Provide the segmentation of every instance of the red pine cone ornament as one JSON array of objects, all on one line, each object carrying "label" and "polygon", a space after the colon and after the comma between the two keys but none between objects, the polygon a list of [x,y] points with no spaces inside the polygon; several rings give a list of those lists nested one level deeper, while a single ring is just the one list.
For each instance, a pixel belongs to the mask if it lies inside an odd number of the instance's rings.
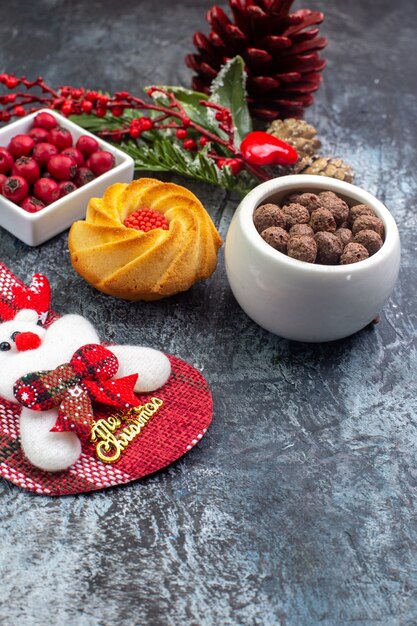
[{"label": "red pine cone ornament", "polygon": [[318,52],[327,45],[327,38],[319,36],[319,29],[315,26],[323,22],[324,16],[322,12],[303,9],[288,13],[294,0],[229,0],[234,20],[233,22],[219,6],[214,6],[208,11],[207,19],[212,29],[208,37],[199,32],[194,34],[193,41],[199,53],[186,55],[186,64],[198,74],[193,79],[193,89],[208,93],[210,85],[224,63],[237,55],[243,56],[248,77],[247,83],[248,102],[252,115],[264,119],[270,119],[301,116],[304,108],[310,106],[313,101],[312,93],[319,88],[322,79],[321,72],[326,64]]}]

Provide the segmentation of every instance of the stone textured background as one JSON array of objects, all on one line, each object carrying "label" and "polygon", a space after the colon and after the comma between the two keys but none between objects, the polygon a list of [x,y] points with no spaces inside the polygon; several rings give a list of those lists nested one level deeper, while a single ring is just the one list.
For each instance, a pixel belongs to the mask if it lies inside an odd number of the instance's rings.
[{"label": "stone textured background", "polygon": [[[133,304],[110,299],[92,290],[70,267],[65,233],[32,250],[4,231],[0,231],[0,259],[25,281],[38,269],[49,275],[53,288],[53,305],[57,311],[80,313],[88,317],[108,340],[142,342],[178,355],[199,367],[213,387],[215,418],[207,436],[183,460],[140,482],[93,494],[54,499],[29,494],[6,482],[1,481],[0,618],[1,626],[161,626],[277,625],[282,626],[413,626],[417,623],[416,344],[416,206],[417,200],[416,13],[414,0],[344,1],[307,0],[299,5],[326,11],[323,32],[330,37],[325,82],[306,118],[317,126],[327,152],[353,163],[359,183],[387,204],[398,222],[403,246],[402,269],[396,291],[382,313],[380,325],[342,341],[320,345],[295,344],[266,333],[248,319],[233,299],[224,272],[223,255],[213,278],[182,295],[154,304]],[[190,84],[190,74],[182,62],[195,30],[206,30],[204,19],[210,0],[156,1],[9,0],[0,4],[0,70],[44,76],[51,84],[88,85],[92,88],[141,90],[148,83]],[[221,191],[181,180],[200,197],[224,236],[237,202]]]}]

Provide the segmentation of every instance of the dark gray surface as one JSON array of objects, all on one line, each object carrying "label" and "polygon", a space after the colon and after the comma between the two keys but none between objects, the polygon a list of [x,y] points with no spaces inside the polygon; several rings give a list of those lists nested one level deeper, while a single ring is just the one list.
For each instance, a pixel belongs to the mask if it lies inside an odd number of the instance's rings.
[{"label": "dark gray surface", "polygon": [[[417,624],[416,494],[416,217],[416,12],[413,0],[348,2],[315,0],[301,4],[328,12],[323,31],[329,36],[327,79],[306,119],[317,125],[328,153],[340,156],[356,166],[357,182],[386,202],[398,222],[403,246],[402,268],[396,292],[383,311],[380,324],[343,341],[325,345],[305,345],[284,341],[260,329],[242,313],[232,296],[224,273],[223,254],[214,278],[180,296],[153,304],[130,304],[108,298],[92,290],[70,267],[65,233],[34,250],[0,230],[0,259],[24,280],[38,269],[50,276],[55,310],[80,313],[88,317],[108,340],[142,342],[180,356],[199,367],[212,385],[215,410],[212,428],[195,449],[173,466],[140,482],[90,495],[52,499],[31,495],[2,480],[0,622],[2,626],[212,625],[349,626]],[[204,15],[211,2],[113,1],[12,0],[0,4],[1,70],[43,76],[53,84],[89,85],[93,88],[139,90],[148,83],[190,84],[190,74],[182,63],[194,30],[205,29]],[[220,190],[185,182],[200,197],[225,236],[236,202]]]}]

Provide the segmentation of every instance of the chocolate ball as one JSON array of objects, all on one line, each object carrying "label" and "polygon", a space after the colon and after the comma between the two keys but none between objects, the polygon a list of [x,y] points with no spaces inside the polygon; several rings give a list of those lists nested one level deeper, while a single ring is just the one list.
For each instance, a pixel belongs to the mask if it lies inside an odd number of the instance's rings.
[{"label": "chocolate ball", "polygon": [[351,242],[346,245],[341,256],[340,263],[342,265],[354,263],[364,260],[370,256],[366,248],[362,245],[358,243]]},{"label": "chocolate ball", "polygon": [[321,207],[329,209],[332,213],[335,219],[337,225],[340,225],[348,219],[349,215],[349,208],[346,202],[339,197],[333,192],[329,191],[325,191],[318,194],[318,198],[320,202]]},{"label": "chocolate ball", "polygon": [[370,256],[374,254],[382,247],[383,243],[382,239],[378,233],[372,230],[366,229],[358,232],[354,238],[354,242],[363,245],[367,250]]},{"label": "chocolate ball", "polygon": [[287,252],[289,257],[310,263],[314,263],[317,255],[317,245],[313,237],[309,236],[296,236],[290,238],[288,243]]},{"label": "chocolate ball", "polygon": [[284,228],[285,226],[285,217],[278,205],[271,203],[267,203],[256,208],[253,215],[253,219],[255,227],[259,233],[270,227],[274,226]]},{"label": "chocolate ball", "polygon": [[290,228],[289,232],[290,236],[290,237],[295,236],[310,236],[310,237],[314,236],[314,232],[311,227],[307,224],[302,223],[304,224],[296,224]]},{"label": "chocolate ball", "polygon": [[352,228],[352,232],[355,237],[358,232],[365,230],[372,230],[376,232],[383,240],[384,236],[384,225],[383,221],[375,216],[365,215],[360,215],[353,223]]},{"label": "chocolate ball", "polygon": [[286,226],[288,229],[297,224],[304,224],[308,223],[310,219],[310,215],[308,209],[302,205],[296,203],[292,203],[282,207],[282,211],[285,217],[286,221]]},{"label": "chocolate ball", "polygon": [[362,215],[375,216],[375,214],[373,210],[367,205],[361,204],[354,206],[350,208],[349,217],[349,222],[351,226],[355,220]]},{"label": "chocolate ball", "polygon": [[311,215],[312,211],[320,207],[320,203],[319,199],[317,195],[313,193],[306,192],[299,194],[293,194],[289,196],[284,204],[296,203],[305,206],[308,210]]},{"label": "chocolate ball", "polygon": [[316,263],[328,265],[336,265],[339,263],[342,252],[342,244],[337,236],[329,232],[319,232],[315,234],[314,238],[317,245],[317,252]]},{"label": "chocolate ball", "polygon": [[289,235],[284,229],[280,227],[273,226],[266,229],[261,233],[261,237],[272,247],[280,252],[287,254],[287,244],[289,239]]},{"label": "chocolate ball", "polygon": [[320,208],[312,212],[310,221],[310,225],[314,232],[324,231],[329,232],[335,232],[336,228],[336,222],[332,213],[329,209],[324,208]]},{"label": "chocolate ball", "polygon": [[343,249],[349,242],[353,241],[353,237],[352,232],[350,228],[342,227],[338,228],[334,233],[341,243]]}]

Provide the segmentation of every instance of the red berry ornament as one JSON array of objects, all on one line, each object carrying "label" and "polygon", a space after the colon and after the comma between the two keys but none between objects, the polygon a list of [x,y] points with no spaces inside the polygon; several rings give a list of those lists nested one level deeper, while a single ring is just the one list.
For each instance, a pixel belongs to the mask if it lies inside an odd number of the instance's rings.
[{"label": "red berry ornament", "polygon": [[10,172],[12,170],[14,162],[13,157],[7,149],[3,147],[0,147],[0,173],[2,174],[6,174]]},{"label": "red berry ornament", "polygon": [[85,162],[84,158],[82,154],[77,148],[73,147],[69,147],[62,151],[61,154],[62,155],[68,156],[72,158],[75,162],[78,167],[79,167],[83,166]]},{"label": "red berry ornament", "polygon": [[78,168],[77,172],[74,178],[74,182],[77,187],[81,187],[95,179],[95,175],[94,174],[89,168],[85,167],[82,167]]},{"label": "red berry ornament", "polygon": [[261,131],[255,131],[248,134],[241,143],[240,149],[245,161],[252,165],[269,165],[273,164],[282,165],[290,165],[295,163],[298,159],[298,155],[295,149],[287,143],[268,133]]},{"label": "red berry ornament", "polygon": [[40,200],[33,196],[28,196],[20,204],[21,208],[30,213],[36,213],[45,207],[45,204]]},{"label": "red berry ornament", "polygon": [[169,230],[169,223],[163,214],[155,210],[147,208],[137,210],[126,218],[123,223],[126,227],[131,228],[145,232],[158,228],[165,230]]},{"label": "red berry ornament", "polygon": [[27,181],[23,177],[19,176],[12,176],[7,179],[2,188],[2,192],[5,197],[15,203],[19,203],[28,195],[29,187]]},{"label": "red berry ornament", "polygon": [[27,181],[29,185],[33,185],[40,177],[40,168],[37,162],[34,158],[30,157],[20,157],[15,161],[12,172],[12,176],[19,176],[23,177]]},{"label": "red berry ornament", "polygon": [[187,136],[187,130],[181,128],[176,131],[176,137],[181,140],[185,139]]},{"label": "red berry ornament", "polygon": [[67,180],[72,179],[75,175],[77,170],[77,166],[74,160],[70,157],[65,155],[60,154],[51,157],[48,162],[47,167],[50,174],[57,180]]},{"label": "red berry ornament", "polygon": [[57,182],[49,178],[42,177],[35,184],[33,189],[35,197],[45,203],[45,205],[51,204],[59,198],[60,191]]},{"label": "red berry ornament", "polygon": [[97,151],[90,156],[87,161],[87,167],[97,176],[101,175],[113,168],[115,164],[115,158],[110,152],[104,151]]},{"label": "red berry ornament", "polygon": [[74,182],[67,180],[63,180],[58,183],[59,191],[59,198],[61,198],[71,193],[77,189],[77,187],[74,183]]},{"label": "red berry ornament", "polygon": [[8,149],[11,155],[15,158],[22,156],[29,156],[34,148],[35,144],[34,140],[28,135],[24,134],[19,134],[12,138],[9,144]]},{"label": "red berry ornament", "polygon": [[87,159],[91,154],[95,152],[99,149],[99,145],[97,141],[93,138],[86,135],[82,135],[76,142],[75,146],[82,154]]},{"label": "red berry ornament", "polygon": [[42,128],[48,130],[58,127],[58,123],[53,115],[46,112],[42,112],[35,116],[34,121],[34,126]]},{"label": "red berry ornament", "polygon": [[50,143],[57,147],[58,150],[61,151],[71,146],[72,146],[72,136],[70,132],[65,128],[57,126],[59,127],[53,128],[50,132]]},{"label": "red berry ornament", "polygon": [[35,127],[31,129],[30,129],[28,133],[29,136],[34,140],[35,144],[42,142],[50,143],[50,135],[49,131],[43,128],[39,127]]},{"label": "red berry ornament", "polygon": [[41,143],[36,144],[33,151],[33,157],[39,164],[41,168],[46,167],[49,160],[53,156],[58,154],[58,148],[50,143],[39,142]]}]

